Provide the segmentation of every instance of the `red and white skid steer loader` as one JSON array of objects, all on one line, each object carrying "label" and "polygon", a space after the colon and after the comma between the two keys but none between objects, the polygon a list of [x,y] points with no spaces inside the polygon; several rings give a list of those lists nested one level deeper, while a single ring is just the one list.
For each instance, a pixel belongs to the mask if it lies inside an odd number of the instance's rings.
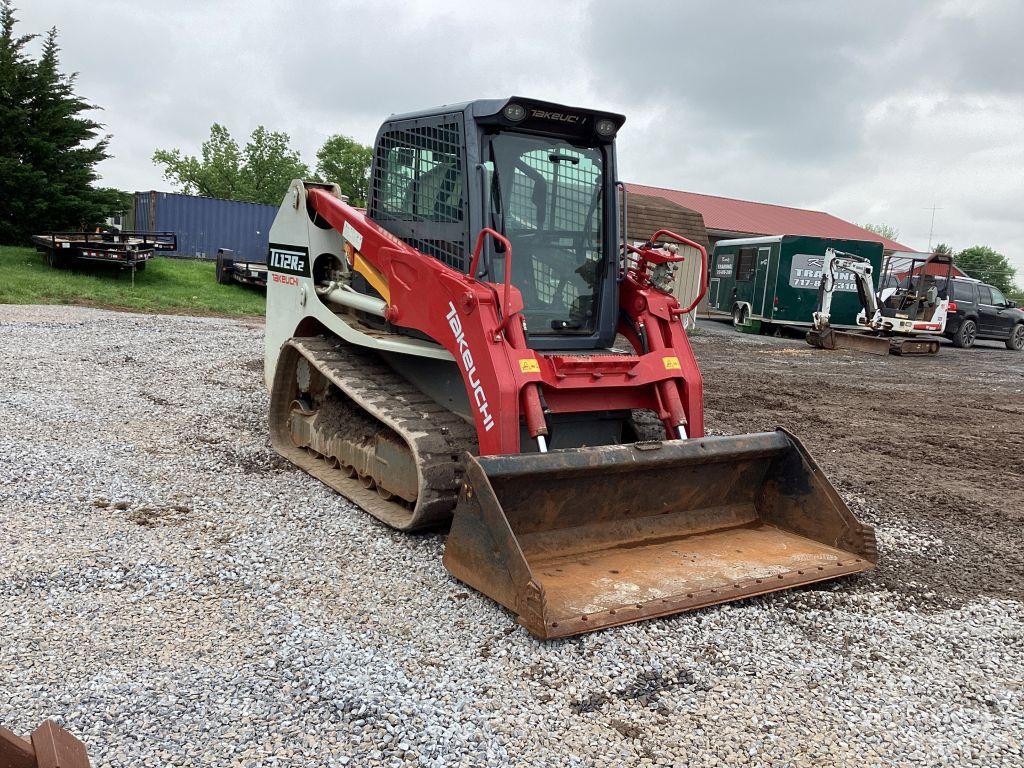
[{"label": "red and white skid steer loader", "polygon": [[[266,368],[273,445],[281,454],[387,524],[405,531],[452,522],[443,563],[453,575],[514,611],[527,630],[542,638],[566,636],[863,571],[876,562],[873,530],[858,522],[794,436],[783,431],[727,437],[704,437],[701,377],[680,318],[686,311],[658,279],[677,256],[672,242],[701,247],[665,230],[639,248],[620,241],[614,144],[623,116],[517,98],[471,102],[389,118],[377,135],[367,214],[344,203],[336,186],[293,181],[269,235]],[[634,348],[628,354],[612,347],[619,334]]]}]

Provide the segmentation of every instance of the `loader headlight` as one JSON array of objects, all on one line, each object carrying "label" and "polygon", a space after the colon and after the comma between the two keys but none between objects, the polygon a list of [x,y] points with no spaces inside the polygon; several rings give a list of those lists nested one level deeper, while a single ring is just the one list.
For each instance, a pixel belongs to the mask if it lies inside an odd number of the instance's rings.
[{"label": "loader headlight", "polygon": [[597,121],[595,128],[598,134],[603,137],[609,137],[615,134],[616,128],[615,124],[612,120],[605,118]]},{"label": "loader headlight", "polygon": [[525,107],[516,103],[510,103],[504,107],[503,112],[504,116],[509,120],[513,122],[518,122],[524,119],[526,115]]}]

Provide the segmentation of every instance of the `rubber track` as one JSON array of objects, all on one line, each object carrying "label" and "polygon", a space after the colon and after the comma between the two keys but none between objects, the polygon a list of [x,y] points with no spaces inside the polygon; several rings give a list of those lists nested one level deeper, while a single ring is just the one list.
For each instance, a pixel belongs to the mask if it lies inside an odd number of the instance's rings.
[{"label": "rubber track", "polygon": [[[467,451],[476,454],[478,450],[475,427],[435,402],[386,365],[373,351],[350,345],[338,339],[321,336],[291,339],[282,351],[271,396],[270,415],[272,444],[280,454],[388,525],[405,531],[437,525],[450,519],[462,481],[462,454]],[[357,406],[400,436],[412,452],[419,478],[419,492],[413,510],[398,502],[384,500],[376,491],[364,488],[356,478],[349,478],[322,458],[294,445],[290,435],[293,371],[298,356],[303,357]]]}]

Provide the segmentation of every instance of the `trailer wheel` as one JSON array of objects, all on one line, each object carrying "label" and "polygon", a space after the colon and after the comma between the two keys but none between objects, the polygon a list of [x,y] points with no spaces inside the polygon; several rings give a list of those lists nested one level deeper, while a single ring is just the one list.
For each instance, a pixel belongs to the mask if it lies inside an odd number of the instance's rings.
[{"label": "trailer wheel", "polygon": [[230,269],[233,264],[233,259],[226,258],[224,254],[219,252],[216,259],[216,280],[218,284],[227,285],[232,283],[232,277],[230,273]]},{"label": "trailer wheel", "polygon": [[140,272],[145,270],[146,268],[147,262],[145,261],[139,261],[135,266],[136,271]]},{"label": "trailer wheel", "polygon": [[747,309],[745,305],[738,305],[734,308],[733,315],[733,325],[738,328],[747,324]]},{"label": "trailer wheel", "polygon": [[46,250],[45,259],[47,266],[56,269],[62,269],[66,264],[64,256],[53,249]]}]

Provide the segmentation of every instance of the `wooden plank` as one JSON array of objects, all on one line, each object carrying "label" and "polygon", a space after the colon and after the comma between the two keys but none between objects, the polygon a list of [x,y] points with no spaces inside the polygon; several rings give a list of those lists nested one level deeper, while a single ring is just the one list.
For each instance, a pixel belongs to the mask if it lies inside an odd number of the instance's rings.
[{"label": "wooden plank", "polygon": [[36,763],[32,746],[30,742],[18,736],[0,725],[0,768],[36,768]]}]

